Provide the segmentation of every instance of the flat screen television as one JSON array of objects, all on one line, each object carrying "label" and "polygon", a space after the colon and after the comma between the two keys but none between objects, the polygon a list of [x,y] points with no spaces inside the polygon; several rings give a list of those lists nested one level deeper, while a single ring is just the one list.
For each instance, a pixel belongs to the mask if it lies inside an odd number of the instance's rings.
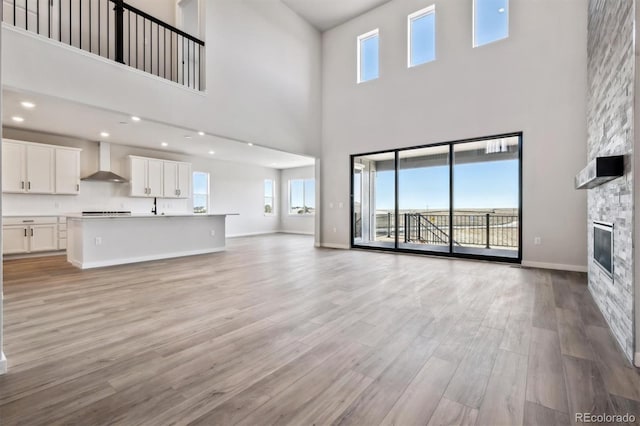
[{"label": "flat screen television", "polygon": [[613,224],[610,224],[602,222],[594,222],[594,259],[600,267],[608,276],[613,277]]}]

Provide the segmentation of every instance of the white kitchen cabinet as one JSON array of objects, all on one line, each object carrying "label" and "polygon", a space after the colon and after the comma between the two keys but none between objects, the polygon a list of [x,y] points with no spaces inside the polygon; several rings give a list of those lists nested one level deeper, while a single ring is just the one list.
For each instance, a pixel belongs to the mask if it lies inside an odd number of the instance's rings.
[{"label": "white kitchen cabinet", "polygon": [[134,197],[162,197],[164,188],[163,175],[163,161],[159,160],[141,157],[130,156],[130,186],[131,190],[130,195]]},{"label": "white kitchen cabinet", "polygon": [[55,148],[55,194],[78,194],[80,189],[80,151],[75,149],[71,149]]},{"label": "white kitchen cabinet", "polygon": [[67,246],[67,221],[66,217],[58,217],[58,250],[65,250]]},{"label": "white kitchen cabinet", "polygon": [[190,198],[191,192],[191,182],[192,176],[190,163],[178,163],[178,198]]},{"label": "white kitchen cabinet", "polygon": [[4,218],[3,233],[3,254],[13,254],[52,251],[59,250],[58,217],[31,217],[15,218]]},{"label": "white kitchen cabinet", "polygon": [[3,187],[4,192],[49,194],[54,192],[54,179],[53,175],[54,167],[54,148],[50,146],[35,144],[30,144],[17,141],[3,141],[3,159],[2,163]]},{"label": "white kitchen cabinet", "polygon": [[161,160],[148,159],[147,167],[148,173],[147,178],[149,193],[148,191],[150,197],[163,197],[163,161]]},{"label": "white kitchen cabinet", "polygon": [[2,144],[2,184],[3,192],[14,193],[20,193],[25,192],[26,188],[25,184],[26,178],[26,154],[25,145],[4,140]]},{"label": "white kitchen cabinet", "polygon": [[55,161],[54,152],[54,148],[46,146],[30,144],[26,146],[27,192],[41,194],[49,194],[53,193],[55,189],[54,184],[54,167]]},{"label": "white kitchen cabinet", "polygon": [[148,197],[147,176],[147,159],[136,157],[130,157],[130,189],[131,187],[130,195],[134,197]]},{"label": "white kitchen cabinet", "polygon": [[29,253],[29,240],[27,236],[29,232],[28,226],[3,226],[3,254],[12,254]]},{"label": "white kitchen cabinet", "polygon": [[164,198],[189,198],[190,194],[191,172],[191,164],[187,163],[168,161],[164,161]]},{"label": "white kitchen cabinet", "polygon": [[57,224],[35,224],[30,226],[30,230],[29,234],[30,240],[30,252],[51,251],[58,250],[58,237]]},{"label": "white kitchen cabinet", "polygon": [[80,177],[80,150],[75,148],[57,147],[50,145],[10,140],[4,140],[2,146],[2,174],[3,182],[2,191],[8,193],[59,194],[78,194]]}]

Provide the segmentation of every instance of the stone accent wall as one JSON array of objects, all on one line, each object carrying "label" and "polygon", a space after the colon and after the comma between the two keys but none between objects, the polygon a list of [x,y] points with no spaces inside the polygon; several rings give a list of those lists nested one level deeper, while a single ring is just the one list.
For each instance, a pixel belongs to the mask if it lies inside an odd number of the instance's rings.
[{"label": "stone accent wall", "polygon": [[[634,337],[633,320],[634,311],[633,292],[633,249],[632,245],[633,227],[633,143],[635,58],[633,45],[635,12],[633,0],[589,0],[588,46],[588,153],[589,161],[598,156],[615,155],[625,155],[625,176],[590,190],[588,196],[588,221],[589,289],[624,352],[631,361],[633,354]],[[593,260],[593,220],[614,223],[614,275],[613,280],[603,273]]]}]

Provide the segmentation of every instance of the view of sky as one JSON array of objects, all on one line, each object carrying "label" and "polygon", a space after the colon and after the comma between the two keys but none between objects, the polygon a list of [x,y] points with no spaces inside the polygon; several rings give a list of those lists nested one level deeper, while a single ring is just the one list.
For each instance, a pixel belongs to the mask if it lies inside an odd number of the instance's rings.
[{"label": "view of sky", "polygon": [[311,179],[307,180],[290,180],[290,207],[306,207],[315,208],[315,181]]},{"label": "view of sky", "polygon": [[478,46],[489,43],[504,38],[508,36],[508,0],[476,0],[475,7],[475,44]]},{"label": "view of sky", "polygon": [[266,179],[264,183],[265,187],[264,189],[265,197],[269,197],[273,196],[273,180],[269,179]]},{"label": "view of sky", "polygon": [[378,78],[379,74],[379,36],[375,35],[361,41],[361,71],[360,81],[366,81]]},{"label": "view of sky", "polygon": [[194,194],[193,199],[194,211],[201,213],[206,213],[207,209],[209,188],[209,174],[201,172],[193,172],[193,190]]},{"label": "view of sky", "polygon": [[411,26],[411,65],[413,66],[422,64],[431,61],[435,59],[435,12],[433,12],[413,20]]},{"label": "view of sky", "polygon": [[[475,0],[475,20],[474,24],[475,34],[475,45],[479,46],[508,37],[508,0]],[[411,66],[418,65],[435,59],[436,17],[435,11],[412,21],[411,30]],[[362,40],[361,45],[361,58],[360,81],[368,81],[379,77],[379,35]]]},{"label": "view of sky", "polygon": [[[456,209],[511,208],[517,208],[519,204],[518,191],[518,160],[513,160],[461,164],[454,167],[454,205]],[[449,197],[448,166],[442,166],[436,167],[407,169],[399,170],[399,209],[404,210],[449,209]],[[393,210],[395,206],[395,194],[394,171],[378,171],[376,178],[376,210]]]}]

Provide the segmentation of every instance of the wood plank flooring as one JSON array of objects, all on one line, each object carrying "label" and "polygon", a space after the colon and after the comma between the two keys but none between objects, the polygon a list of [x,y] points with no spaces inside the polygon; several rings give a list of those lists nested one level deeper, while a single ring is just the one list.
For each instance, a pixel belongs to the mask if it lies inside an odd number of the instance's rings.
[{"label": "wood plank flooring", "polygon": [[82,271],[67,265],[63,257],[11,260],[4,263],[5,307],[5,350],[11,370],[0,378],[0,425],[266,425],[270,424],[437,425],[561,425],[574,423],[576,412],[623,414],[632,412],[640,422],[640,374],[619,351],[587,289],[585,274],[526,269],[502,264],[357,251],[316,249],[308,236],[275,235],[230,240],[224,253]]}]

